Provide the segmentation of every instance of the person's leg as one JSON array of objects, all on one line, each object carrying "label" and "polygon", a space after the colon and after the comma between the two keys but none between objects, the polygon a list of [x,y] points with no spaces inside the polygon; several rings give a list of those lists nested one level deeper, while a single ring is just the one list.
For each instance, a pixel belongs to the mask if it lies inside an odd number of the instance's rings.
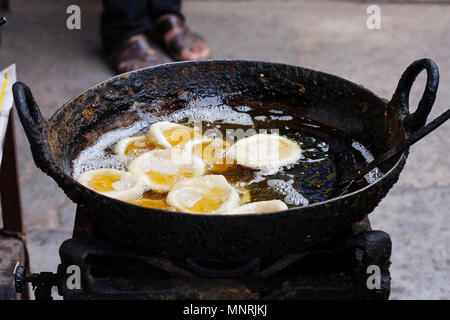
[{"label": "person's leg", "polygon": [[103,0],[103,13],[101,17],[101,36],[104,48],[106,52],[109,52],[134,35],[140,34],[146,32],[150,27],[150,23],[147,14],[147,1],[143,0]]},{"label": "person's leg", "polygon": [[104,47],[109,61],[112,66],[119,73],[126,72],[162,63],[161,59],[151,47],[146,35],[150,27],[150,23],[148,15],[147,0],[103,0],[104,11],[101,18],[101,35]]},{"label": "person's leg", "polygon": [[150,20],[152,27],[152,34],[161,44],[164,49],[176,60],[199,60],[211,58],[211,49],[201,36],[196,33],[191,31],[185,24],[185,19],[181,12],[181,0],[148,0],[148,7]]},{"label": "person's leg", "polygon": [[162,16],[166,14],[175,14],[184,20],[184,17],[181,12],[181,0],[148,0],[148,15],[151,22],[155,22]]}]

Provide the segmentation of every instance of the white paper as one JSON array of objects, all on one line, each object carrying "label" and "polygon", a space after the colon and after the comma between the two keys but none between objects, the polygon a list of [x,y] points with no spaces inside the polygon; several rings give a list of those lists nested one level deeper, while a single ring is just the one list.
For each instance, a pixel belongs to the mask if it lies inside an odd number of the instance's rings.
[{"label": "white paper", "polygon": [[6,130],[10,112],[13,105],[12,85],[16,82],[16,72],[15,63],[0,72],[0,165],[1,165],[3,153],[4,141]]}]

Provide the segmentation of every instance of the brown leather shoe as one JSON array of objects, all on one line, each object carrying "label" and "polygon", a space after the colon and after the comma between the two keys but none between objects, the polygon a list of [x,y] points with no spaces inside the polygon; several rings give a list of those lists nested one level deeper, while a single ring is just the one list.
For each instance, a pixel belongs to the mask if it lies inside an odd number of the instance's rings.
[{"label": "brown leather shoe", "polygon": [[133,36],[127,40],[116,49],[112,53],[109,58],[111,65],[120,73],[128,72],[131,71],[163,63],[161,59],[156,52],[152,49],[146,36],[142,34],[138,34]]},{"label": "brown leather shoe", "polygon": [[211,49],[210,47],[201,36],[196,33],[191,31],[186,25],[183,19],[173,13],[164,15],[156,21],[151,31],[152,36],[156,39],[172,58],[179,61],[192,60],[200,60],[209,59],[211,56]]}]

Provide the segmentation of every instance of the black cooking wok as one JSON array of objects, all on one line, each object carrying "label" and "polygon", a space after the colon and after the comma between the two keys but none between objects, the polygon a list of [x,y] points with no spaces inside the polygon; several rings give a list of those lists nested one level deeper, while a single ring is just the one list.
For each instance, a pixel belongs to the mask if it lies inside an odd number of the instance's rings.
[{"label": "black cooking wok", "polygon": [[[439,78],[437,67],[432,60],[422,59],[411,64],[403,75],[391,100],[387,101],[360,86],[335,76],[299,67],[271,63],[244,61],[209,61],[166,64],[120,75],[87,90],[67,103],[48,120],[44,119],[27,86],[18,82],[13,86],[14,97],[19,116],[28,138],[36,165],[55,180],[69,198],[82,207],[88,208],[97,227],[105,236],[117,242],[131,245],[148,252],[210,260],[237,260],[278,255],[297,249],[303,249],[329,240],[372,211],[397,180],[406,160],[407,153],[395,156],[379,166],[385,175],[378,181],[339,197],[326,201],[275,213],[240,215],[202,215],[171,212],[141,207],[103,196],[84,187],[72,179],[72,162],[80,152],[106,131],[131,124],[140,119],[139,113],[167,114],[184,106],[186,96],[241,96],[257,100],[286,101],[296,108],[298,115],[337,129],[362,143],[371,151],[375,158],[395,146],[424,125],[435,99]],[[428,71],[425,91],[416,112],[410,114],[408,102],[411,87],[417,75],[424,70]]]}]

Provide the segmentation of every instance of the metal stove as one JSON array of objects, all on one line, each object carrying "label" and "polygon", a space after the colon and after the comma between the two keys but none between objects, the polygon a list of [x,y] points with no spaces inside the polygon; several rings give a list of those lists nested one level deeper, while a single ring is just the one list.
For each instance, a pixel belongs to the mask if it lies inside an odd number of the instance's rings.
[{"label": "metal stove", "polygon": [[[89,219],[89,213],[78,206],[73,237],[65,241],[60,248],[61,263],[56,274],[45,272],[28,277],[24,276],[24,270],[19,269],[16,275],[16,285],[19,291],[25,282],[31,282],[36,289],[36,299],[51,299],[50,291],[52,286],[58,286],[58,293],[68,300],[79,299],[324,299],[388,299],[390,291],[389,259],[391,252],[391,240],[387,233],[380,231],[373,231],[367,218],[342,232],[341,236],[332,242],[311,249],[307,252],[297,252],[277,257],[262,259],[257,258],[241,262],[227,262],[195,261],[189,258],[175,259],[157,255],[142,254],[134,249],[111,243],[95,232],[95,225]],[[71,265],[77,265],[81,271],[81,289],[68,289],[67,282],[69,275],[65,271]],[[381,272],[380,287],[371,289],[366,285],[369,277],[368,266],[376,265]]]}]

